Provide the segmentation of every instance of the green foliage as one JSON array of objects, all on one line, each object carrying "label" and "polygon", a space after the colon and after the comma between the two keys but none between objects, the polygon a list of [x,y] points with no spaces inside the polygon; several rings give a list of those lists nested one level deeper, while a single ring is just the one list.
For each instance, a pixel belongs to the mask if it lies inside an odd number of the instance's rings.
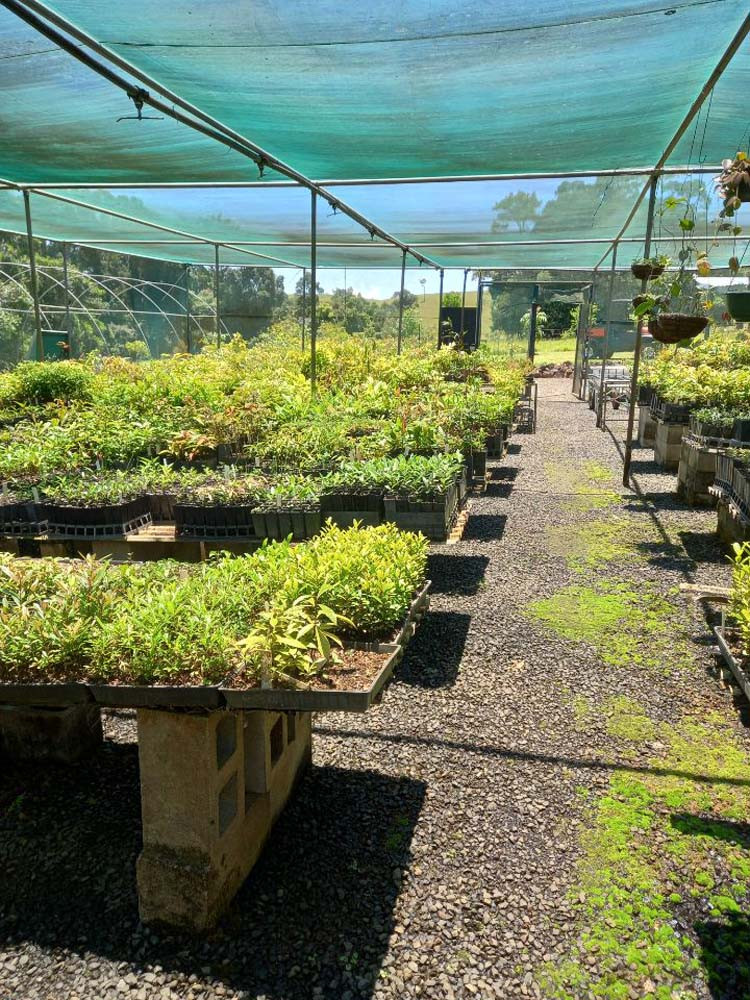
[{"label": "green foliage", "polygon": [[255,686],[263,679],[289,684],[324,672],[342,638],[375,639],[392,635],[424,580],[428,543],[425,539],[388,526],[343,530],[330,526],[308,544],[272,543],[250,556],[217,558],[191,567],[165,562],[117,565],[92,559],[73,562],[0,558],[0,682],[94,679],[114,683],[217,683],[232,672],[240,683]]},{"label": "green foliage", "polygon": [[322,481],[326,490],[352,489],[361,492],[382,492],[389,495],[419,499],[428,499],[446,492],[458,479],[463,468],[463,458],[457,455],[416,456],[401,456],[391,459],[375,459],[367,461],[343,463],[338,470]]}]

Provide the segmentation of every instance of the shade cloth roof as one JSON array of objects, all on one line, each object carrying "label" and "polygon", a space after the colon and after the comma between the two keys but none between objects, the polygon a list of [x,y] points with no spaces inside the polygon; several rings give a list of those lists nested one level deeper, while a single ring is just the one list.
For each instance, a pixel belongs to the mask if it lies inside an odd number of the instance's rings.
[{"label": "shade cloth roof", "polygon": [[[384,181],[368,186],[327,185],[327,189],[408,245],[424,244],[424,254],[443,267],[594,267],[607,245],[561,241],[614,239],[646,178],[598,177],[597,172],[655,165],[747,14],[746,0],[689,0],[668,5],[658,0],[509,0],[500,5],[468,0],[378,0],[356,5],[319,0],[178,0],[113,4],[97,0],[56,0],[47,6],[138,70],[311,178]],[[133,184],[133,190],[55,190],[55,194],[93,206],[97,211],[33,194],[34,232],[45,237],[186,262],[213,263],[213,246],[179,241],[181,236],[222,243],[222,262],[309,264],[309,191],[277,184],[280,175],[266,170],[261,187],[135,190],[137,184],[256,182],[259,174],[252,160],[170,119],[117,121],[135,112],[127,95],[6,9],[0,8],[0,84],[4,97],[0,177],[18,184]],[[668,161],[675,165],[716,164],[749,141],[745,97],[750,91],[750,47],[743,44]],[[321,203],[318,226],[319,266],[399,267],[401,251],[372,240],[353,220]],[[538,216],[527,225],[513,221],[493,232],[494,205],[519,190],[539,198]],[[10,189],[0,193],[0,229],[25,232],[22,197]],[[431,178],[513,174],[582,172],[583,178],[430,182]],[[638,212],[627,234],[642,239],[646,211]],[[385,183],[392,178],[425,178],[415,185]],[[139,223],[103,214],[102,209],[134,217]],[[536,239],[553,241],[544,246],[518,245]]]}]

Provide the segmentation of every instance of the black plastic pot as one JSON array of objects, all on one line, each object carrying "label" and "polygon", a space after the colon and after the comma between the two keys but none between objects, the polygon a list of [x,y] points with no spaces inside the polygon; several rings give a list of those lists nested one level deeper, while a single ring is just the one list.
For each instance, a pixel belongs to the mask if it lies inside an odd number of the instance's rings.
[{"label": "black plastic pot", "polygon": [[188,537],[204,539],[215,539],[255,537],[253,518],[253,504],[216,504],[208,506],[194,504],[174,503],[175,537]]},{"label": "black plastic pot", "polygon": [[653,391],[650,386],[643,385],[639,385],[638,390],[638,404],[642,406],[650,406],[653,395]]},{"label": "black plastic pot", "polygon": [[735,420],[732,435],[735,440],[743,442],[750,442],[750,418],[739,418]]},{"label": "black plastic pot", "polygon": [[94,537],[115,537],[130,534],[151,523],[151,514],[148,498],[144,495],[121,503],[93,506],[80,506],[66,505],[47,502],[38,505],[38,509],[48,521],[47,529],[50,537],[67,537],[71,538]]},{"label": "black plastic pot", "polygon": [[42,510],[38,509],[36,503],[31,502],[27,503],[14,503],[0,504],[0,535],[7,536],[33,535],[46,533],[47,529],[47,520]]}]

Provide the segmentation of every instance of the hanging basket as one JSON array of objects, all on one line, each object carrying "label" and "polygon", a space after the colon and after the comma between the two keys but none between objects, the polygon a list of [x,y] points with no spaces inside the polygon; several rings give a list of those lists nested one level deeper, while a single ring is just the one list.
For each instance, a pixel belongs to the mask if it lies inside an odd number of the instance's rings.
[{"label": "hanging basket", "polygon": [[665,271],[665,265],[658,265],[633,263],[631,269],[633,276],[641,280],[649,280],[652,278],[660,276]]},{"label": "hanging basket", "polygon": [[726,296],[726,305],[728,313],[735,321],[742,322],[750,322],[750,290],[743,290],[741,291],[727,291]]},{"label": "hanging basket", "polygon": [[649,321],[648,328],[654,339],[661,343],[670,344],[677,343],[682,340],[693,338],[703,331],[709,322],[707,317],[676,313],[660,313],[658,317],[652,317]]}]

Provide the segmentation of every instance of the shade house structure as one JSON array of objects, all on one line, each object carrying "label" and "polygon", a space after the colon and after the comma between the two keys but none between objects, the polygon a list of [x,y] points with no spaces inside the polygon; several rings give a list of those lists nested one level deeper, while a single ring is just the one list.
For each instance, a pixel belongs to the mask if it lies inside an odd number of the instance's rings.
[{"label": "shade house structure", "polygon": [[[677,204],[691,211],[690,245],[744,256],[736,235],[718,235],[714,217],[721,206],[711,178],[750,141],[750,17],[746,0],[561,0],[489,3],[472,0],[378,0],[354,5],[320,0],[176,0],[119,4],[93,0],[0,0],[0,85],[4,99],[0,147],[0,231],[27,240],[29,260],[11,277],[27,286],[34,319],[36,359],[45,359],[44,302],[40,301],[38,240],[63,246],[62,284],[69,304],[66,249],[72,246],[213,269],[216,337],[220,343],[220,279],[222,267],[297,269],[309,294],[310,391],[316,395],[317,277],[328,269],[400,271],[398,347],[401,351],[406,275],[436,273],[442,293],[446,271],[474,272],[479,292],[499,280],[534,286],[545,280],[568,295],[582,289],[584,308],[597,290],[611,305],[618,271],[629,271],[631,258],[659,253],[677,259],[686,242]],[[98,722],[98,705],[137,708],[144,850],[137,864],[142,919],[205,930],[217,920],[254,863],[311,753],[312,712],[369,709],[426,611],[429,585],[425,580],[392,644],[383,644],[389,659],[362,703],[343,691],[341,705],[311,692],[265,686],[245,690],[182,687],[177,701],[145,700],[126,686],[71,684],[70,725],[90,737]],[[628,482],[642,334],[635,333],[624,477]],[[168,310],[182,309],[175,285]]]}]

